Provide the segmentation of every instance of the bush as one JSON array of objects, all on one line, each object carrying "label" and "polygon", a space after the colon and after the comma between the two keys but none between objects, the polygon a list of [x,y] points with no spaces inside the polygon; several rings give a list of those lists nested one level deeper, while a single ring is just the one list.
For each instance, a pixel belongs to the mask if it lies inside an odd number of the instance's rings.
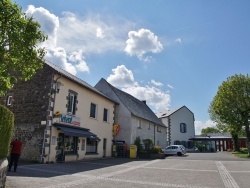
[{"label": "bush", "polygon": [[248,148],[240,148],[240,152],[243,153],[248,153]]},{"label": "bush", "polygon": [[152,153],[157,154],[162,153],[162,148],[159,146],[153,146],[151,152]]},{"label": "bush", "polygon": [[4,158],[8,156],[9,152],[10,144],[13,131],[14,127],[14,114],[4,106],[0,105],[0,144],[0,158]]},{"label": "bush", "polygon": [[137,152],[139,152],[144,148],[142,146],[140,137],[136,137],[135,142],[134,140],[134,145],[138,146],[137,147]]}]

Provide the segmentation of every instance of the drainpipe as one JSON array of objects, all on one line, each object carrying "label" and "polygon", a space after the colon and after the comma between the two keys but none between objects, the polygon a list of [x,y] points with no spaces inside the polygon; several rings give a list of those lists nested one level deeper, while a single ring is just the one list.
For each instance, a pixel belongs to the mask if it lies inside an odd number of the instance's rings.
[{"label": "drainpipe", "polygon": [[52,118],[50,128],[50,137],[49,150],[48,159],[48,163],[50,160],[51,148],[52,134],[52,127],[53,123],[54,109],[56,100],[57,86],[56,84],[58,80],[63,76],[61,75],[56,79],[54,85],[55,83],[55,88],[53,87],[55,89],[54,92],[54,99],[52,111]]},{"label": "drainpipe", "polygon": [[155,129],[156,125],[154,123],[154,147],[155,145]]}]

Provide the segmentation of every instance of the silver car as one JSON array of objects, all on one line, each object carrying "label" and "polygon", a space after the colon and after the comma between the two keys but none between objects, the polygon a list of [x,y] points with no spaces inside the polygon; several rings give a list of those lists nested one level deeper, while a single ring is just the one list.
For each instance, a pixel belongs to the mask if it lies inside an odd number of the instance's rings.
[{"label": "silver car", "polygon": [[181,156],[185,154],[186,154],[186,150],[184,146],[182,145],[173,145],[169,146],[164,149],[161,150],[163,151],[165,155],[176,155]]}]

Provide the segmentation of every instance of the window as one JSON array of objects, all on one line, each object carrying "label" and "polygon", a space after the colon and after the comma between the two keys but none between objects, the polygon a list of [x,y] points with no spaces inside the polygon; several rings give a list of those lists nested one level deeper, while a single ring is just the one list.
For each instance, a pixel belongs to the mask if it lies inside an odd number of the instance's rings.
[{"label": "window", "polygon": [[148,129],[149,131],[151,127],[150,126],[150,122],[149,124]]},{"label": "window", "polygon": [[157,126],[157,132],[161,132],[161,127],[159,126]]},{"label": "window", "polygon": [[71,115],[75,115],[77,108],[76,109],[77,99],[77,93],[73,91],[70,90],[68,95],[67,98],[68,101],[67,106],[67,113]]},{"label": "window", "polygon": [[104,122],[108,122],[108,109],[104,108],[103,115],[103,120]]},{"label": "window", "polygon": [[65,135],[64,140],[64,150],[65,154],[75,154],[77,153],[78,137],[71,136]]},{"label": "window", "polygon": [[12,99],[13,97],[12,96],[8,96],[7,101],[7,106],[13,105],[12,104]]},{"label": "window", "polygon": [[187,132],[186,128],[186,124],[185,123],[181,123],[180,126],[180,132],[182,133],[186,133]]},{"label": "window", "polygon": [[86,153],[97,153],[97,143],[99,143],[95,140],[93,140],[89,138],[87,138]]},{"label": "window", "polygon": [[96,104],[92,103],[91,102],[90,111],[90,117],[95,118],[96,118]]},{"label": "window", "polygon": [[138,123],[138,128],[141,128],[141,120],[139,118]]}]

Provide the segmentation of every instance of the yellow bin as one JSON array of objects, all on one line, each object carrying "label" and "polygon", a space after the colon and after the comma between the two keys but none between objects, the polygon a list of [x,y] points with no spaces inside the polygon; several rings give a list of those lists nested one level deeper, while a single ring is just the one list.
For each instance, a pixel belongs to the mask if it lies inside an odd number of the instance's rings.
[{"label": "yellow bin", "polygon": [[136,158],[137,156],[137,146],[135,145],[130,145],[130,158]]}]

